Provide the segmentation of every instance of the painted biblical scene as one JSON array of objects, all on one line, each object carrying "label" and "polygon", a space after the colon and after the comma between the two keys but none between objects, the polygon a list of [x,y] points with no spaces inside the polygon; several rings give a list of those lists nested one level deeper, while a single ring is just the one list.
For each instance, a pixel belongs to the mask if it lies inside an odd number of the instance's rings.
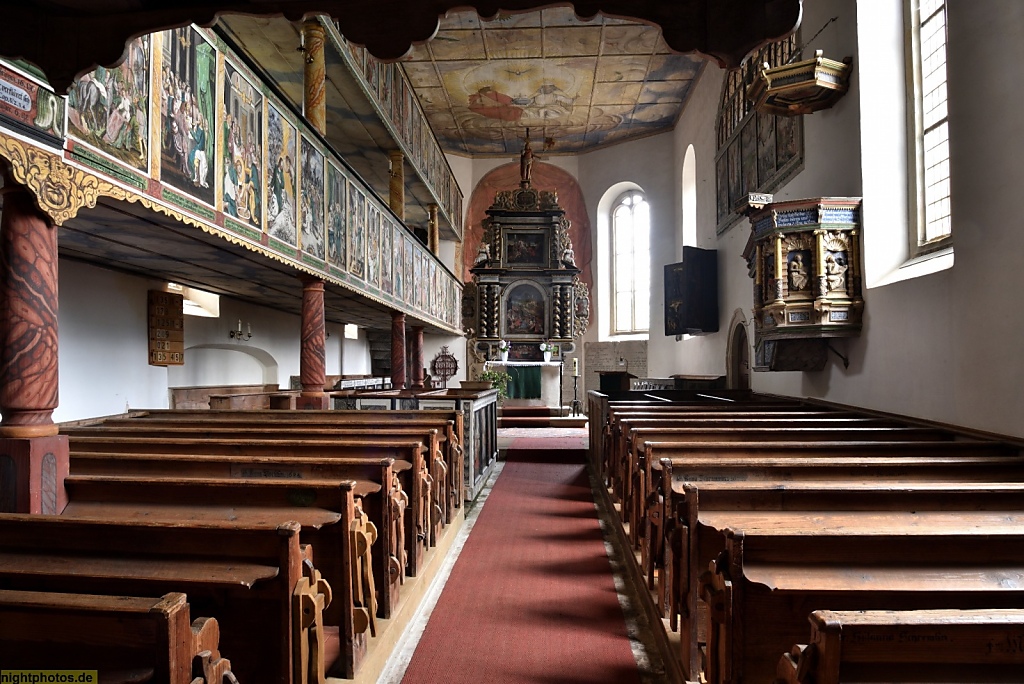
[{"label": "painted biblical scene", "polygon": [[524,283],[516,286],[508,293],[506,301],[505,318],[505,333],[511,335],[543,335],[545,331],[545,303],[542,293],[535,286]]},{"label": "painted biblical scene", "polygon": [[505,261],[508,266],[525,265],[543,265],[547,263],[546,257],[545,238],[544,233],[518,233],[508,232],[505,237]]},{"label": "painted biblical scene", "polygon": [[[101,67],[78,79],[69,90],[67,99],[68,133],[74,137],[128,165],[147,173],[149,168],[150,36],[143,36],[132,41],[128,47],[128,56],[120,66],[108,69]],[[162,112],[168,102],[166,92],[161,97]]]},{"label": "painted biblical scene", "polygon": [[365,240],[366,230],[366,200],[360,189],[350,182],[348,186],[348,219],[347,223],[349,236],[348,259],[348,272],[360,278],[365,278],[366,268],[365,260],[366,256]]},{"label": "painted biblical scene", "polygon": [[301,139],[301,159],[302,163],[301,186],[302,191],[301,216],[302,231],[301,236],[301,247],[305,252],[322,260],[325,256],[324,190],[324,156],[305,138]]},{"label": "painted biblical scene", "polygon": [[418,308],[423,309],[427,291],[426,285],[423,281],[424,277],[424,264],[422,256],[419,250],[415,250],[414,255],[414,271],[413,275],[414,305]]},{"label": "painted biblical scene", "polygon": [[294,126],[286,120],[274,106],[270,105],[268,109],[267,151],[268,167],[272,168],[267,177],[267,214],[268,218],[267,231],[270,236],[294,246],[296,245],[296,216],[297,212],[295,176],[296,164],[296,146],[297,132]]},{"label": "painted biblical scene", "polygon": [[223,169],[222,209],[225,214],[255,227],[262,227],[263,160],[262,145],[263,95],[231,63],[226,61],[224,71],[225,80],[222,125],[224,140],[222,161]]},{"label": "painted biblical scene", "polygon": [[388,219],[384,218],[381,223],[380,240],[381,276],[381,282],[380,287],[386,293],[391,294],[393,291],[393,251],[392,244],[393,228],[394,224]]},{"label": "painted biblical scene", "polygon": [[417,289],[414,279],[414,268],[413,263],[415,254],[415,250],[410,236],[406,235],[403,239],[405,246],[404,262],[405,282],[405,295],[404,300],[409,303],[414,302],[414,294]]},{"label": "painted biblical scene", "polygon": [[381,211],[373,204],[368,202],[366,238],[367,252],[366,261],[367,265],[366,280],[369,285],[379,288],[380,268],[380,231]]},{"label": "painted biblical scene", "polygon": [[393,225],[394,265],[394,295],[397,300],[402,301],[405,299],[405,244],[403,235],[398,225]]},{"label": "painted biblical scene", "polygon": [[347,259],[347,247],[345,221],[346,204],[345,195],[346,179],[334,165],[329,163],[327,167],[327,218],[328,240],[327,257],[330,264],[340,268],[345,268]]},{"label": "painted biblical scene", "polygon": [[216,145],[216,93],[217,55],[213,46],[194,28],[187,27],[164,32],[161,81],[162,97],[167,99],[166,105],[161,104],[162,130],[163,134],[161,154],[161,180],[170,185],[212,206],[214,202],[214,181],[213,164]]}]

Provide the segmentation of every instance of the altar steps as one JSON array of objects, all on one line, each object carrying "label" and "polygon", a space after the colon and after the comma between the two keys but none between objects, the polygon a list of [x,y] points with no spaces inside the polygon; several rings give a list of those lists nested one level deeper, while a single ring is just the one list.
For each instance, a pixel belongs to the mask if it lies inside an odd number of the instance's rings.
[{"label": "altar steps", "polygon": [[588,419],[585,415],[571,416],[567,406],[561,409],[542,406],[516,405],[508,405],[508,400],[505,405],[498,409],[498,427],[544,428],[551,427],[585,427]]}]

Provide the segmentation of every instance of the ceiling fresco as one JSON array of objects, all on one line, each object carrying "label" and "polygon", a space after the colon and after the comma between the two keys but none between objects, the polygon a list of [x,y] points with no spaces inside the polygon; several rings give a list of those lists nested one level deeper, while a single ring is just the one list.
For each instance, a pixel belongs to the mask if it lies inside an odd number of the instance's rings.
[{"label": "ceiling fresco", "polygon": [[578,18],[570,6],[519,14],[499,15],[493,20],[480,19],[475,10],[453,11],[441,20],[439,30],[431,41],[413,48],[403,64],[437,137],[445,151],[468,155],[518,155],[527,127],[532,140],[554,141],[550,153],[572,153],[672,129],[704,60],[700,56],[671,54],[657,27],[619,19],[598,16],[588,21]]}]

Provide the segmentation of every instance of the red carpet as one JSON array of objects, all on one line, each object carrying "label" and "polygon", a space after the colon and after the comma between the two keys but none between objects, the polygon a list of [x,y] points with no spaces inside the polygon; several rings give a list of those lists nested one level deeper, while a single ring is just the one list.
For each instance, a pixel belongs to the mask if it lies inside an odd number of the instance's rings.
[{"label": "red carpet", "polygon": [[433,613],[403,679],[403,684],[479,683],[508,684],[592,684],[640,682],[638,671],[631,651],[595,511],[581,451],[509,449],[508,460],[483,509]]}]

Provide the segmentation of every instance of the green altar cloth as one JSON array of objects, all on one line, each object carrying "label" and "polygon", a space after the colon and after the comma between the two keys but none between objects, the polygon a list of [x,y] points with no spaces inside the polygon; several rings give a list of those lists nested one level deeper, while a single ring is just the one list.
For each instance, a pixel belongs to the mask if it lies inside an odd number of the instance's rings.
[{"label": "green altar cloth", "polygon": [[510,375],[507,391],[510,398],[519,398],[528,399],[541,397],[541,365],[531,366],[511,365],[504,368]]}]

